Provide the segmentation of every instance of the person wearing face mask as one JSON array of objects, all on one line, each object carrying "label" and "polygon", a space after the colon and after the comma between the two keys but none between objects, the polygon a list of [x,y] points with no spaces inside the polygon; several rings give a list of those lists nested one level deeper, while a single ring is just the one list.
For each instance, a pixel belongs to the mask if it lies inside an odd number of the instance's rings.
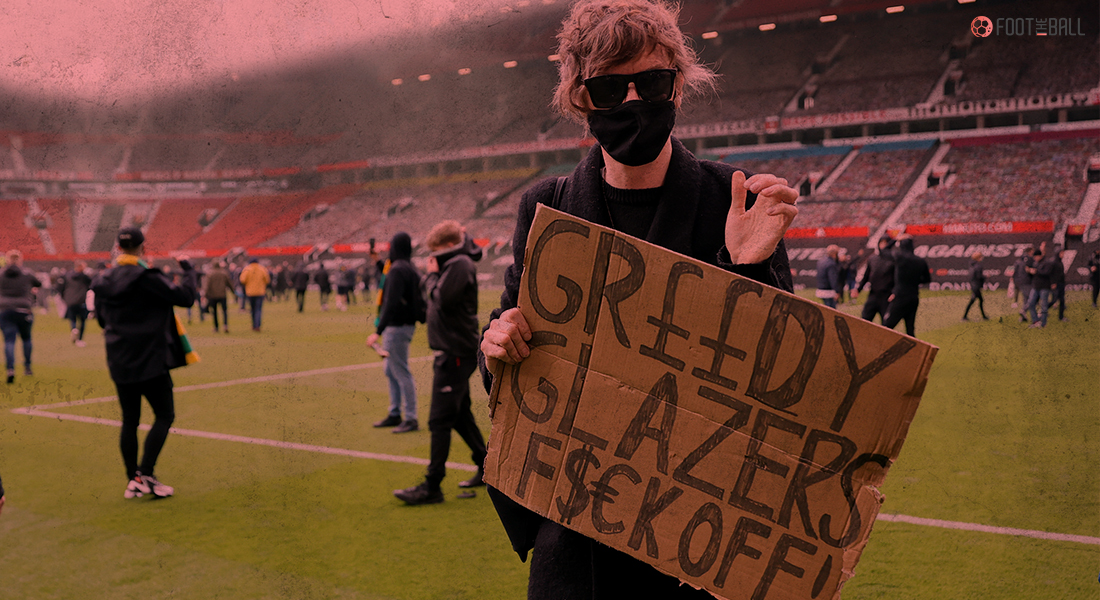
[{"label": "person wearing face mask", "polygon": [[[513,241],[514,263],[506,272],[505,291],[482,336],[479,359],[486,390],[501,362],[516,364],[529,355],[530,328],[517,306],[527,236],[538,204],[547,204],[573,215],[784,290],[792,290],[790,267],[782,238],[796,213],[797,192],[775,175],[746,173],[729,165],[697,159],[671,134],[678,111],[685,97],[712,88],[715,74],[702,66],[677,25],[677,8],[664,0],[582,0],[574,5],[559,34],[559,82],[553,102],[564,115],[586,124],[598,143],[567,179],[541,181],[528,190],[521,201]],[[684,585],[644,563],[532,513],[490,487],[489,491],[515,550],[524,561],[532,549],[528,598],[711,598],[711,594]]]}]

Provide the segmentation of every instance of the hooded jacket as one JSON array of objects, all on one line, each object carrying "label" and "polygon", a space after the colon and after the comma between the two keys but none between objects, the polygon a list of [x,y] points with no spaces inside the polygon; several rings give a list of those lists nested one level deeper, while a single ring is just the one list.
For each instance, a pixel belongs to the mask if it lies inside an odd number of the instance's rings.
[{"label": "hooded jacket", "polygon": [[0,274],[0,311],[13,310],[24,312],[30,312],[33,306],[33,289],[39,288],[41,285],[37,278],[17,265],[8,265]]},{"label": "hooded jacket", "polygon": [[857,293],[861,293],[865,286],[870,285],[869,294],[886,297],[891,293],[894,285],[894,259],[892,250],[890,246],[878,250],[868,260],[864,274],[857,289]]},{"label": "hooded jacket", "polygon": [[[176,285],[159,270],[138,265],[118,265],[100,273],[93,282],[92,289],[95,294],[95,312],[97,320],[104,331],[109,372],[116,383],[134,383],[151,379],[187,363],[176,326],[173,306],[190,307],[198,295],[187,277],[181,278],[182,285]],[[191,270],[191,265],[185,262],[181,264],[185,272]]]},{"label": "hooded jacket", "polygon": [[894,301],[901,305],[907,302],[916,302],[919,297],[919,286],[931,283],[931,275],[929,265],[923,258],[916,256],[913,252],[912,240],[906,239],[898,242],[897,249],[895,253],[895,282],[893,291]]},{"label": "hooded jacket", "polygon": [[243,270],[240,276],[240,280],[245,289],[246,296],[264,296],[270,281],[270,276],[266,268],[265,268],[257,262],[250,262]]},{"label": "hooded jacket", "polygon": [[[481,258],[481,250],[467,238],[465,242],[452,248],[433,254],[439,266],[439,272],[425,274],[423,282],[423,290],[428,303],[427,314],[428,340],[430,348],[455,356],[473,357],[477,354],[480,334],[477,320],[478,300],[477,270],[474,261]],[[471,253],[476,247],[476,258]]]},{"label": "hooded jacket", "polygon": [[391,267],[386,275],[382,295],[382,299],[376,331],[380,336],[389,325],[400,326],[413,325],[417,322],[415,308],[417,301],[415,295],[420,295],[421,275],[414,265],[410,262],[412,251],[411,239],[407,233],[399,232],[391,239],[390,254]]},{"label": "hooded jacket", "polygon": [[91,277],[83,271],[76,271],[74,270],[63,277],[60,292],[64,304],[68,307],[78,306],[86,303],[86,297],[92,282]]}]

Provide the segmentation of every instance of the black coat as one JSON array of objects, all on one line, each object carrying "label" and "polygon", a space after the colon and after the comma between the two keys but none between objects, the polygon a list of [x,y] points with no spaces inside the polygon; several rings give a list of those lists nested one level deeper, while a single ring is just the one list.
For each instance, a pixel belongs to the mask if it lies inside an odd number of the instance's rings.
[{"label": "black coat", "polygon": [[424,294],[427,301],[428,342],[431,349],[442,351],[452,356],[473,357],[478,353],[479,331],[477,315],[478,307],[478,288],[476,267],[467,247],[460,246],[435,256],[439,266],[439,272],[425,274],[423,281]]},{"label": "black coat", "polygon": [[981,261],[972,260],[970,267],[970,286],[972,292],[979,292],[982,290],[986,280],[983,270]]},{"label": "black coat", "polygon": [[[536,550],[529,586],[529,598],[713,598],[709,593],[680,585],[678,579],[661,573],[646,564],[530,512],[490,487],[490,494],[517,553],[525,560],[529,550]],[[793,287],[786,250],[782,241],[768,261],[753,265],[730,265],[724,246],[724,229],[731,202],[730,180],[735,168],[727,164],[698,160],[673,137],[673,154],[654,221],[644,239],[649,242],[790,292]],[[610,227],[608,212],[601,193],[603,157],[597,144],[569,177],[567,190],[557,208],[585,220]],[[512,244],[515,262],[507,269],[500,307],[492,312],[491,319],[516,306],[528,233],[538,204],[553,204],[556,179],[547,179],[533,186],[522,198]],[[492,378],[479,351],[479,360],[486,389],[490,389]],[[746,203],[750,207],[757,195],[749,193]]]},{"label": "black coat", "polygon": [[134,383],[151,379],[187,363],[177,331],[173,306],[187,307],[193,304],[198,294],[187,277],[181,278],[181,285],[175,285],[161,270],[134,265],[119,265],[102,272],[93,281],[92,289],[95,294],[95,314],[104,334],[109,372],[115,383]]},{"label": "black coat", "polygon": [[401,326],[414,325],[417,321],[415,295],[420,295],[421,275],[414,265],[407,259],[397,259],[392,263],[389,271],[385,278],[382,295],[382,304],[380,308],[376,331],[380,336],[387,326]]},{"label": "black coat", "polygon": [[894,298],[893,302],[900,304],[919,299],[919,286],[931,283],[930,269],[926,260],[911,253],[898,250],[895,255],[895,283],[893,291]]},{"label": "black coat", "polygon": [[892,292],[894,285],[894,259],[892,250],[886,249],[878,252],[869,258],[864,274],[859,284],[857,292],[861,292],[866,285],[870,286],[870,295],[887,296]]}]

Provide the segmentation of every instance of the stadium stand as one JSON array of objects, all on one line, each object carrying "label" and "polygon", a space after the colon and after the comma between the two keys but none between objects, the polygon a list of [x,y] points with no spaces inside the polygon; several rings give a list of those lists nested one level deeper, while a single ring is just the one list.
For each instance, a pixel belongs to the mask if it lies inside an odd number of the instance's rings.
[{"label": "stadium stand", "polygon": [[850,164],[828,190],[822,193],[822,199],[839,199],[843,200],[895,198],[904,191],[903,186],[913,173],[928,157],[928,148],[931,144],[926,142],[923,149],[897,149],[889,150],[866,147],[860,150],[854,161]]},{"label": "stadium stand", "polygon": [[354,188],[348,185],[330,187],[311,194],[297,192],[272,195],[243,197],[236,200],[210,225],[197,237],[184,244],[183,249],[220,251],[237,247],[254,247],[297,224],[302,215],[319,204],[334,202],[348,195]]},{"label": "stadium stand", "polygon": [[16,249],[26,254],[44,254],[45,250],[37,230],[28,223],[29,210],[28,203],[23,200],[0,200],[0,222],[5,224],[0,230],[0,243],[4,249]]},{"label": "stadium stand", "polygon": [[47,221],[49,225],[46,229],[54,249],[49,253],[71,255],[75,250],[73,240],[73,224],[70,209],[70,201],[66,199],[49,199],[41,198],[36,200],[40,211],[47,216]]},{"label": "stadium stand", "polygon": [[149,247],[154,252],[165,253],[182,248],[189,241],[202,233],[203,228],[211,223],[234,199],[213,197],[212,198],[168,199],[161,201],[155,215],[146,230]]},{"label": "stadium stand", "polygon": [[744,168],[753,173],[770,173],[786,179],[796,189],[802,188],[802,183],[809,179],[815,179],[819,182],[825,179],[851,149],[851,146],[811,146],[802,148],[785,150],[761,150],[731,154],[722,157],[721,161]]},{"label": "stadium stand", "polygon": [[1049,220],[1060,223],[1075,217],[1087,186],[1085,171],[1090,155],[1100,152],[1100,139],[1090,136],[1081,138],[1042,140],[1013,143],[976,143],[952,148],[943,161],[953,167],[954,173],[941,185],[929,189],[902,216],[902,222],[909,224],[965,222],[995,222]]}]

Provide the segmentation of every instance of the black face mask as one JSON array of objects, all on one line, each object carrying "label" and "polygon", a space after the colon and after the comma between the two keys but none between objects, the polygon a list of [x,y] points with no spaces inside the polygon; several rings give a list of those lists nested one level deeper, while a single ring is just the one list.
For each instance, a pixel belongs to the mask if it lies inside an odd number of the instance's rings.
[{"label": "black face mask", "polygon": [[632,100],[606,110],[595,110],[588,115],[588,123],[590,131],[605,151],[618,162],[633,167],[641,166],[653,162],[658,156],[667,142],[675,124],[675,105],[674,101],[654,102]]}]

